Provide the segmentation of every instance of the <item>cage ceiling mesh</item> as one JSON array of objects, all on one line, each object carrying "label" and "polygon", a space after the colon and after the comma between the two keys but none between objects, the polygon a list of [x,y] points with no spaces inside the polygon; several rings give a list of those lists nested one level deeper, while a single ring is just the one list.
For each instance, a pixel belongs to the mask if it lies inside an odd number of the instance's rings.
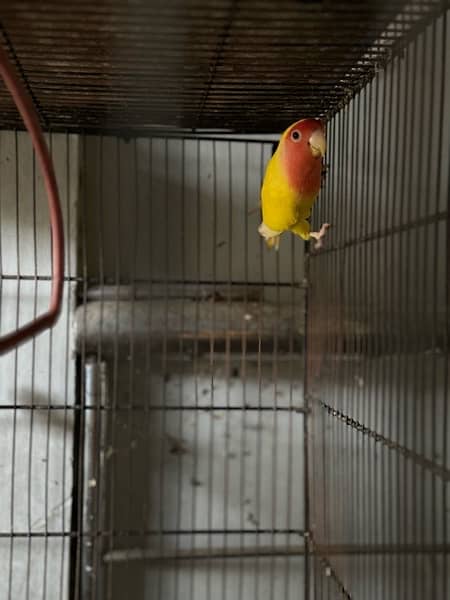
[{"label": "cage ceiling mesh", "polygon": [[[171,2],[137,0],[125,3],[118,0],[35,1],[11,0],[2,7],[1,38],[32,95],[43,124],[47,129],[152,131],[158,129],[264,132],[278,131],[301,115],[330,116],[372,77],[376,70],[404,45],[410,33],[425,25],[442,6],[441,1],[367,0],[359,2],[327,0],[283,0],[279,2],[264,0],[178,0]],[[3,86],[0,90],[1,127],[14,127],[22,125],[13,104]]]}]

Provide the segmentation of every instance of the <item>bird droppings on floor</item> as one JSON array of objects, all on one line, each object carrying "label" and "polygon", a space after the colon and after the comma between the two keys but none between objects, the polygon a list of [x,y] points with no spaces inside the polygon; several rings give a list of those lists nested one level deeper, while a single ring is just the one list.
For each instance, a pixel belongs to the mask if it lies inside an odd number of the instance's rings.
[{"label": "bird droppings on floor", "polygon": [[183,455],[189,453],[190,451],[185,442],[181,439],[179,439],[169,434],[166,434],[166,437],[169,444],[169,453],[175,455]]}]

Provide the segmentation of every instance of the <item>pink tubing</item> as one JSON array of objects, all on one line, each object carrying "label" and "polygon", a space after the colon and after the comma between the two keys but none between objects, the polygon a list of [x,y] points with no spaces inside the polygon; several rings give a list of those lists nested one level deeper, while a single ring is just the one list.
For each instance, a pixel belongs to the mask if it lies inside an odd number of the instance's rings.
[{"label": "pink tubing", "polygon": [[0,46],[0,74],[15,103],[30,136],[43,177],[48,201],[52,239],[52,286],[49,310],[34,320],[12,332],[0,337],[0,355],[16,347],[44,330],[53,326],[57,319],[61,308],[63,287],[64,269],[64,236],[61,210],[55,176],[51,159],[35,109],[29,96],[16,74],[4,50]]}]

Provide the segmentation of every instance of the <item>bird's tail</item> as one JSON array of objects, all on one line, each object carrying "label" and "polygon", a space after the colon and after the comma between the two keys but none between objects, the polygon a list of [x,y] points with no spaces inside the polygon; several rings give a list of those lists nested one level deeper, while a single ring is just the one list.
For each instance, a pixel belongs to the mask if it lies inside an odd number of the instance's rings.
[{"label": "bird's tail", "polygon": [[276,231],[272,230],[268,227],[262,222],[259,227],[258,231],[263,238],[264,238],[266,243],[269,248],[277,250],[279,249],[279,240],[281,233],[280,231]]}]

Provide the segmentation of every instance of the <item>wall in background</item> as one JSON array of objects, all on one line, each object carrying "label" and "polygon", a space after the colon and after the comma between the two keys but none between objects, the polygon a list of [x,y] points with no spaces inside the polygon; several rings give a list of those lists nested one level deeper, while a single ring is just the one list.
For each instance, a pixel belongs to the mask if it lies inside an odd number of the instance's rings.
[{"label": "wall in background", "polygon": [[[272,150],[272,143],[215,140],[139,139],[126,141],[116,138],[87,136],[81,148],[85,187],[80,209],[83,215],[81,271],[95,281],[143,286],[139,302],[151,308],[152,293],[162,303],[169,288],[171,298],[185,298],[184,308],[197,294],[200,309],[219,291],[203,341],[198,344],[187,337],[169,345],[170,331],[155,348],[155,338],[137,345],[131,335],[124,344],[97,345],[107,370],[109,411],[98,416],[107,432],[105,496],[107,504],[99,517],[110,531],[125,532],[98,542],[96,552],[107,557],[98,586],[109,597],[189,598],[201,599],[247,597],[269,598],[274,593],[294,599],[303,585],[303,448],[303,359],[299,346],[299,330],[293,327],[282,341],[273,319],[266,348],[261,354],[256,336],[246,342],[246,329],[252,319],[260,319],[260,308],[269,301],[275,312],[285,304],[292,305],[293,320],[303,323],[304,242],[288,234],[282,237],[280,253],[268,251],[256,230],[260,222],[259,197],[263,172]],[[219,335],[218,319],[226,320],[237,293],[249,306],[236,331]],[[237,558],[152,563],[149,557],[216,553],[233,552]],[[103,319],[121,320],[122,304],[114,311],[103,312]],[[240,553],[269,552],[267,558],[238,558]],[[288,549],[298,555],[290,558],[278,556]],[[162,528],[165,535],[152,534]]]},{"label": "wall in background", "polygon": [[[0,359],[0,478],[1,482],[0,539],[0,598],[64,598],[67,594],[72,483],[73,407],[75,400],[75,373],[72,349],[71,319],[75,304],[75,283],[65,282],[62,314],[55,328]],[[50,238],[45,192],[34,159],[31,145],[26,134],[2,131],[0,135],[0,288],[0,329],[3,334],[47,309],[50,291],[48,277],[51,273]],[[61,197],[66,239],[66,276],[75,275],[77,264],[77,215],[79,170],[78,137],[53,134],[47,137],[53,159]]]}]

